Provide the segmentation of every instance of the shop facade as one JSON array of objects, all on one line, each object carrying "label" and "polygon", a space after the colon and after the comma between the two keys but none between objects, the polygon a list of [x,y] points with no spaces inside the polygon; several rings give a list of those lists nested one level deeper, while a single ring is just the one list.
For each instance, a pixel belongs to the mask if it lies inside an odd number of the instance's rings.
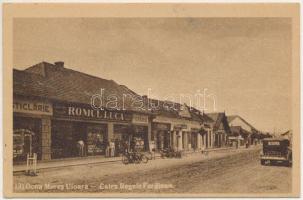
[{"label": "shop facade", "polygon": [[166,123],[154,122],[152,125],[152,135],[151,139],[155,145],[155,148],[156,150],[160,150],[168,148],[172,146],[173,142],[173,136],[171,130],[171,125],[170,123]]},{"label": "shop facade", "polygon": [[228,146],[228,137],[231,133],[230,129],[225,112],[219,112],[217,113],[203,113],[204,130],[205,129],[207,133],[205,136],[206,141],[207,147],[208,148],[220,148]]},{"label": "shop facade", "polygon": [[110,110],[96,110],[85,104],[61,102],[48,100],[41,100],[31,97],[14,97],[13,108],[13,130],[14,162],[24,162],[31,148],[32,153],[36,153],[39,160],[59,159],[83,156],[120,156],[126,149],[134,148],[141,151],[149,151],[149,139],[151,135],[150,115],[126,111]]},{"label": "shop facade", "polygon": [[162,150],[167,148],[171,148],[177,151],[198,151],[206,148],[221,147],[225,145],[226,139],[223,134],[219,135],[221,129],[218,129],[214,135],[212,124],[206,124],[201,121],[183,117],[168,117],[162,114],[153,115],[145,113],[130,111],[92,109],[91,105],[80,103],[75,103],[33,98],[35,97],[14,96],[14,106],[13,104],[14,118],[13,124],[14,132],[14,160],[19,161],[25,161],[26,155],[29,151],[29,140],[26,134],[31,133],[32,152],[37,153],[38,160],[43,160],[58,159],[85,156],[119,156],[127,150],[134,149],[140,151]]},{"label": "shop facade", "polygon": [[183,150],[188,151],[201,150],[204,146],[201,130],[201,123],[198,121],[194,121],[190,119],[175,118],[162,116],[158,114],[153,120],[152,136],[151,140],[156,144],[156,150],[161,150],[167,148],[171,148],[177,151]]},{"label": "shop facade", "polygon": [[[43,62],[23,70],[14,70],[13,122],[14,154],[14,161],[24,161],[29,152],[37,153],[38,160],[60,159],[83,156],[119,156],[124,152],[132,149],[140,151],[162,150],[168,148],[187,151],[198,150],[226,144],[226,136],[228,125],[225,115],[216,115],[204,118],[200,111],[190,108],[186,105],[176,104],[176,110],[169,110],[164,107],[167,102],[162,102],[161,110],[138,110],[134,108],[132,100],[122,101],[125,94],[137,97],[139,96],[126,87],[112,81],[90,76],[65,68],[63,62],[57,62],[53,64]],[[106,91],[101,99],[110,96],[112,92],[117,96],[117,109],[93,109],[91,105],[92,97],[100,93],[100,87]],[[218,119],[223,122],[224,127],[217,123]],[[126,102],[127,110],[123,109]]]},{"label": "shop facade", "polygon": [[50,159],[50,154],[51,150],[49,147],[51,143],[51,119],[53,114],[53,110],[52,103],[49,101],[41,99],[18,96],[14,95],[13,104],[13,158],[14,162],[20,162],[25,161],[27,154],[32,153],[37,153],[37,159],[40,160]]},{"label": "shop facade", "polygon": [[[148,140],[150,129],[148,115],[138,114],[126,111],[112,110],[96,110],[91,108],[90,105],[69,103],[61,104],[63,103],[58,104],[54,104],[54,113],[52,138],[54,141],[52,148],[53,152],[58,152],[57,154],[53,154],[52,158],[71,157],[80,156],[78,145],[79,141],[83,141],[84,147],[84,156],[95,156],[99,155],[108,156],[119,156],[127,150],[134,149],[144,151],[148,151]],[[63,149],[73,149],[68,153],[62,153],[67,151]]]},{"label": "shop facade", "polygon": [[213,143],[214,139],[213,129],[211,125],[206,123],[204,123],[203,126],[204,133],[202,135],[202,139],[203,147],[207,149],[208,148],[212,148],[214,147]]}]

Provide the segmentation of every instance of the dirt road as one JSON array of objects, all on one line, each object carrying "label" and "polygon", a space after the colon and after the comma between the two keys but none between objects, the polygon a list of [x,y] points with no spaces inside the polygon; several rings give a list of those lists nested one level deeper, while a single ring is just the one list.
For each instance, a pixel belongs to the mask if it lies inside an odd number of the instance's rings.
[{"label": "dirt road", "polygon": [[97,192],[103,193],[116,192],[125,193],[129,192],[136,193],[146,192],[151,193],[277,193],[286,193],[291,191],[291,168],[282,166],[261,166],[259,162],[259,150],[254,149],[238,151],[218,153],[208,158],[204,158],[199,155],[193,156],[179,160],[175,159],[154,160],[146,164],[135,164],[126,166],[119,163],[113,163],[106,165],[93,165],[60,169],[42,172],[36,177],[29,177],[22,175],[14,176],[14,181],[15,191],[24,192]]}]

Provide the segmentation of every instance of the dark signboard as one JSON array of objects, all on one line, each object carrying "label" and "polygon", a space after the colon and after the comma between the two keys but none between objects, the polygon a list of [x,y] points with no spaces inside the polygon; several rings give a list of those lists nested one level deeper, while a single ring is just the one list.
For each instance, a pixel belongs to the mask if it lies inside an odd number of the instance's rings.
[{"label": "dark signboard", "polygon": [[170,129],[170,127],[171,125],[167,123],[153,123],[153,129],[167,131],[171,130]]},{"label": "dark signboard", "polygon": [[174,125],[174,129],[176,130],[187,129],[187,125],[185,124],[176,124],[178,125]]},{"label": "dark signboard", "polygon": [[116,110],[107,110],[95,109],[88,105],[68,104],[54,104],[53,107],[53,113],[54,117],[65,117],[75,119],[88,119],[95,120],[110,121],[114,121],[131,122],[132,118],[132,115],[128,113]]},{"label": "dark signboard", "polygon": [[194,132],[200,132],[201,129],[195,128],[191,128],[191,131]]}]

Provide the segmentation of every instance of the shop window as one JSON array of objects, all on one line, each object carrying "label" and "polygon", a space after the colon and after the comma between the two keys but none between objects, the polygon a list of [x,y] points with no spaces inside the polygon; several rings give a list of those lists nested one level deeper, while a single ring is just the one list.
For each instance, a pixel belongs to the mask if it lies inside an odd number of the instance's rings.
[{"label": "shop window", "polygon": [[13,158],[16,160],[26,160],[26,158],[29,153],[31,155],[36,152],[33,151],[33,137],[35,137],[35,133],[27,129],[15,129],[13,132]]},{"label": "shop window", "polygon": [[86,141],[87,147],[87,155],[105,155],[105,150],[108,145],[109,145],[107,139],[107,131],[106,127],[102,126],[89,126],[87,129],[87,143]]},{"label": "shop window", "polygon": [[191,144],[192,140],[192,135],[189,131],[187,134],[188,138],[187,139],[188,144]]},{"label": "shop window", "polygon": [[[27,154],[29,153],[30,149],[30,142],[32,149],[32,153],[36,153],[39,160],[41,159],[42,155],[41,124],[41,119],[36,118],[24,117],[20,117],[14,116],[13,121],[13,128],[14,132],[13,137],[13,148],[14,153],[13,160],[15,162],[22,162],[26,161]],[[31,143],[29,140],[31,140],[27,136],[29,132],[32,133]],[[22,131],[17,131],[19,130],[24,130]]]},{"label": "shop window", "polygon": [[119,156],[123,154],[124,152],[128,150],[131,138],[130,135],[130,129],[129,125],[119,125],[115,124],[114,127],[114,137],[115,151],[114,155],[117,156]]},{"label": "shop window", "polygon": [[186,143],[187,145],[186,141],[187,137],[186,139],[187,133],[183,131],[182,132],[182,145],[183,149],[187,150],[185,149],[187,149],[187,146]]},{"label": "shop window", "polygon": [[[52,123],[52,159],[61,158],[75,157],[84,156],[104,155],[107,144],[107,125],[94,124],[82,122],[61,121],[53,120]],[[83,148],[82,146],[81,149],[79,144],[83,144]]]},{"label": "shop window", "polygon": [[51,141],[52,139],[51,146],[51,158],[54,159],[61,158],[74,157],[78,155],[77,153],[76,138],[73,137],[73,126],[72,122],[66,121],[52,121],[52,126],[51,131],[52,129]]},{"label": "shop window", "polygon": [[134,125],[132,129],[132,131],[131,138],[132,136],[130,147],[131,149],[139,151],[147,151],[148,149],[148,130],[147,126],[140,126]]},{"label": "shop window", "polygon": [[191,135],[191,145],[192,149],[197,149],[197,148],[198,144],[197,146],[198,140],[198,133],[196,132],[192,132]]}]

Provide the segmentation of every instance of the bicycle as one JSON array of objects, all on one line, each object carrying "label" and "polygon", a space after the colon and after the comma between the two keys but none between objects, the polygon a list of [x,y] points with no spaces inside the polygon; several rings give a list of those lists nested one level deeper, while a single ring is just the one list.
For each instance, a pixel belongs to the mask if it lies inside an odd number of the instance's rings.
[{"label": "bicycle", "polygon": [[143,154],[144,153],[134,152],[125,152],[122,156],[122,163],[126,165],[126,164],[133,163],[140,164],[138,163],[144,162],[142,163],[147,163],[148,161],[148,157]]},{"label": "bicycle", "polygon": [[181,158],[182,156],[182,152],[180,151],[176,151],[170,148],[165,148],[167,149],[164,149],[160,151],[161,157],[162,158]]}]

